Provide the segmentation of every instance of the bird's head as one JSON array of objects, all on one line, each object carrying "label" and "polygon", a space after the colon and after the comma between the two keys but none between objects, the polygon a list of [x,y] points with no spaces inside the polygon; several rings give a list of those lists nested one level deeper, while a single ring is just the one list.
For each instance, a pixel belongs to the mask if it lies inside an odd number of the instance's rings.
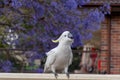
[{"label": "bird's head", "polygon": [[52,42],[56,43],[61,42],[65,42],[69,43],[67,42],[73,43],[73,35],[68,31],[64,31],[61,35],[57,40],[52,40]]}]

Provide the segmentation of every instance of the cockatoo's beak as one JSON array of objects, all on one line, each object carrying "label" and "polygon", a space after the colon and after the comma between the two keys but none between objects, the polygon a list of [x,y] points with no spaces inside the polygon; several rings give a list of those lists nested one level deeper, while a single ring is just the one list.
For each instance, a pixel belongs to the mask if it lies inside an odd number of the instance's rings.
[{"label": "cockatoo's beak", "polygon": [[58,40],[52,40],[52,42],[57,43],[60,41]]}]

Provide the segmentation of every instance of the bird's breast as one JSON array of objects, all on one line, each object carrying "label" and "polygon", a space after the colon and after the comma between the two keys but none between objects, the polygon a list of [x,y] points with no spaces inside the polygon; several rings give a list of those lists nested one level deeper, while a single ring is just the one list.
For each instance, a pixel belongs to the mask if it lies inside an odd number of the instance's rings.
[{"label": "bird's breast", "polygon": [[61,51],[61,53],[58,53],[58,55],[56,57],[55,63],[53,64],[56,68],[57,69],[63,69],[67,66],[69,65],[70,56],[71,54],[71,50],[65,50]]}]

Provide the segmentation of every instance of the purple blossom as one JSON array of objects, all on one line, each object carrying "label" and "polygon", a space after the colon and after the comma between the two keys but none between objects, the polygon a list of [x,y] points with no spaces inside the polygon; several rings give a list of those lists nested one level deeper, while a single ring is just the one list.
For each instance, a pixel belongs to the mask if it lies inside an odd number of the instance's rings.
[{"label": "purple blossom", "polygon": [[69,9],[76,9],[77,8],[77,4],[75,0],[66,0],[65,7]]},{"label": "purple blossom", "polygon": [[33,6],[32,2],[33,4],[32,0],[23,0],[21,1],[23,5],[24,6],[30,8]]},{"label": "purple blossom", "polygon": [[36,2],[33,2],[33,6],[35,11],[35,14],[36,18],[40,18],[43,17],[44,13],[44,7],[40,4]]},{"label": "purple blossom", "polygon": [[12,64],[11,61],[7,60],[5,61],[3,61],[2,64],[1,69],[5,72],[11,72],[13,67],[12,68]]},{"label": "purple blossom", "polygon": [[[73,34],[75,35],[75,43],[73,43],[78,45],[75,46],[80,46],[82,43],[82,41],[84,38],[82,34],[83,34],[88,31],[92,31],[91,32],[99,29],[101,27],[99,26],[102,20],[103,21],[104,19],[104,15],[99,9],[87,10],[82,11],[82,12],[79,10],[77,8],[78,5],[82,5],[87,3],[91,0],[67,0],[53,1],[51,0],[50,2],[46,0],[44,3],[42,3],[36,0],[32,1],[34,0],[25,1],[27,0],[13,0],[13,2],[14,4],[19,6],[18,9],[21,5],[27,7],[28,7],[31,9],[33,9],[33,13],[31,13],[31,18],[29,19],[24,17],[23,20],[25,20],[25,23],[21,22],[27,26],[32,25],[32,27],[27,27],[23,31],[25,32],[23,33],[19,33],[20,37],[19,41],[21,41],[21,44],[18,46],[22,45],[20,46],[24,45],[26,48],[31,46],[31,48],[36,49],[40,49],[34,46],[38,46],[39,47],[38,43],[43,46],[43,49],[46,50],[54,46],[49,46],[53,43],[51,43],[51,39],[55,38],[59,35],[65,30],[70,30],[70,31],[75,33],[77,29],[77,34]],[[105,5],[101,9],[109,8],[109,6]],[[81,18],[81,17],[84,12],[84,14],[88,13],[87,14],[85,17]],[[79,44],[78,44],[77,40],[80,41]],[[40,19],[44,17],[44,19],[42,20]],[[88,33],[86,33],[86,34],[90,34]],[[28,28],[28,30],[26,29]],[[44,44],[45,43],[47,44]]]},{"label": "purple blossom", "polygon": [[77,0],[75,1],[79,4],[77,5],[81,5],[80,6],[85,4],[91,1],[89,0]]},{"label": "purple blossom", "polygon": [[10,0],[3,0],[3,3],[6,5],[8,5]]},{"label": "purple blossom", "polygon": [[57,2],[53,1],[51,2],[51,6],[56,7],[57,7],[58,3],[57,5]]},{"label": "purple blossom", "polygon": [[20,1],[16,0],[12,0],[12,5],[11,3],[12,7],[17,8],[21,7],[22,5],[22,3]]},{"label": "purple blossom", "polygon": [[103,6],[100,7],[100,10],[105,14],[110,14],[111,9],[110,4],[111,3],[104,3]]}]

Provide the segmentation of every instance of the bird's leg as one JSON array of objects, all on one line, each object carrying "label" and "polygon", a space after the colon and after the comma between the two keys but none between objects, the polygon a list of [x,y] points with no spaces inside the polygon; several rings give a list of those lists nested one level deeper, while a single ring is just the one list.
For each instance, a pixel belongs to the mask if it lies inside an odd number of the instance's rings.
[{"label": "bird's leg", "polygon": [[70,76],[68,72],[68,67],[65,67],[64,71],[66,75],[68,78],[68,80]]},{"label": "bird's leg", "polygon": [[51,65],[51,69],[53,73],[54,74],[56,79],[57,79],[58,75],[56,72],[54,67],[52,66]]},{"label": "bird's leg", "polygon": [[46,71],[46,65],[44,68],[44,74]]}]

